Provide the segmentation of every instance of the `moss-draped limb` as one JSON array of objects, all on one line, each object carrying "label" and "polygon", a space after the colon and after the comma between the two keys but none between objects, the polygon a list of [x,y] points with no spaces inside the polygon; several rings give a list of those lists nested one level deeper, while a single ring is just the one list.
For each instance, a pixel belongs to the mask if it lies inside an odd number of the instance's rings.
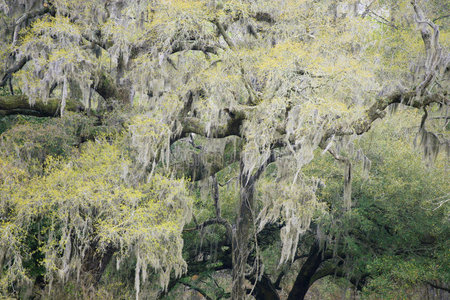
[{"label": "moss-draped limb", "polygon": [[360,135],[370,130],[373,122],[384,117],[386,114],[386,108],[393,104],[401,104],[418,109],[423,108],[434,103],[450,106],[450,101],[447,92],[435,93],[425,96],[420,99],[416,99],[416,91],[412,90],[407,92],[397,91],[392,93],[384,97],[377,98],[374,103],[367,109],[365,111],[362,116],[354,121],[350,125],[339,124],[330,127],[323,136],[321,144],[324,147],[328,139],[329,139],[333,136],[342,136],[355,134]]},{"label": "moss-draped limb", "polygon": [[[30,115],[42,117],[53,117],[59,115],[60,105],[60,100],[55,98],[50,98],[45,102],[41,100],[36,101],[34,105],[30,105],[29,101],[27,96],[23,95],[10,95],[6,96],[0,96],[0,116],[19,114]],[[75,112],[83,110],[82,104],[78,101],[73,99],[66,99],[66,105],[65,110]]]}]

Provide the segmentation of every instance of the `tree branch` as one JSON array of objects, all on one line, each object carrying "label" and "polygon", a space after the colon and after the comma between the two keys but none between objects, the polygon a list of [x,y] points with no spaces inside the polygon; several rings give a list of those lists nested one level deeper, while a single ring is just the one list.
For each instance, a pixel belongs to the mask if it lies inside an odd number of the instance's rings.
[{"label": "tree branch", "polygon": [[227,44],[230,48],[230,49],[234,51],[235,49],[236,48],[234,43],[228,35],[225,30],[222,24],[217,20],[213,20],[213,22],[216,26],[219,32],[222,36]]},{"label": "tree branch", "polygon": [[24,22],[32,18],[43,15],[50,12],[52,15],[56,12],[54,8],[51,6],[48,6],[48,5],[36,10],[30,11],[25,13],[14,22],[14,29],[12,45],[15,45],[17,38],[19,26]]},{"label": "tree branch", "polygon": [[28,56],[23,58],[14,65],[7,70],[6,71],[0,82],[0,87],[2,87],[6,85],[7,81],[11,78],[12,74],[13,74],[23,68],[23,66],[31,59]]},{"label": "tree branch", "polygon": [[216,214],[216,217],[217,219],[221,219],[221,209],[219,195],[218,184],[217,179],[215,173],[212,177],[213,181],[212,192]]},{"label": "tree branch", "polygon": [[256,182],[265,170],[268,165],[273,162],[277,159],[274,152],[272,151],[270,155],[264,163],[259,167],[255,173],[251,176],[249,181]]},{"label": "tree branch", "polygon": [[426,283],[434,288],[443,290],[449,293],[450,293],[450,288],[440,285],[434,283],[430,281],[426,281]]},{"label": "tree branch", "polygon": [[199,118],[193,117],[184,117],[181,122],[183,129],[180,137],[185,137],[192,133],[198,134],[205,137],[221,138],[233,135],[237,136],[241,136],[240,129],[243,123],[247,116],[244,110],[235,109],[231,110],[224,110],[229,114],[229,118],[226,124],[213,128],[207,129],[207,126]]},{"label": "tree branch", "polygon": [[317,271],[323,261],[322,256],[323,249],[320,249],[319,243],[316,239],[311,247],[308,258],[304,263],[295,280],[293,287],[289,293],[288,300],[303,299],[308,290],[312,278]]},{"label": "tree branch", "polygon": [[206,300],[213,300],[212,298],[208,296],[208,295],[204,290],[193,284],[189,283],[189,282],[184,280],[180,280],[179,282],[184,285],[196,291],[202,295]]},{"label": "tree branch", "polygon": [[321,147],[326,149],[327,140],[333,136],[342,136],[355,134],[360,135],[370,130],[372,124],[375,120],[383,118],[386,114],[385,110],[389,105],[397,103],[416,108],[422,108],[434,103],[450,105],[450,101],[447,97],[446,92],[440,93],[436,93],[425,96],[418,99],[415,91],[404,92],[400,91],[396,91],[385,97],[378,98],[374,104],[366,110],[362,117],[348,125],[340,125],[332,127],[326,131],[321,141]]},{"label": "tree branch", "polygon": [[212,271],[216,271],[228,269],[232,269],[231,252],[231,248],[229,243],[221,244],[228,247],[223,247],[219,246],[218,256],[214,261],[208,260],[197,260],[197,252],[191,254],[186,260],[189,267],[187,273],[181,278],[174,278],[172,277],[166,290],[162,290],[156,299],[161,299],[167,295],[176,285],[180,280],[186,279],[191,276],[197,274],[208,273]]},{"label": "tree branch", "polygon": [[449,15],[443,15],[433,19],[432,21],[433,23],[439,20],[450,17],[450,13]]},{"label": "tree branch", "polygon": [[119,87],[115,84],[114,79],[110,76],[103,72],[99,75],[99,82],[93,89],[108,102],[113,99],[119,100],[125,103],[129,101],[130,96],[130,92],[127,88]]},{"label": "tree branch", "polygon": [[[254,105],[256,104],[256,99],[255,99],[257,95],[256,91],[252,88],[250,84],[247,80],[245,76],[245,72],[246,73],[244,69],[241,64],[240,70],[242,77],[243,82],[246,89],[249,94],[249,104]],[[236,51],[236,47],[234,43],[226,32],[223,26],[218,20],[214,20],[213,22],[216,26],[217,27],[219,32],[222,36],[229,47],[232,51]]]},{"label": "tree branch", "polygon": [[255,288],[252,290],[252,294],[253,294],[256,300],[280,300],[280,298],[276,289],[274,285],[266,274],[263,274],[260,279],[255,283],[255,277],[250,278],[250,281],[254,284],[255,284]]},{"label": "tree branch", "polygon": [[201,42],[185,43],[176,42],[171,44],[170,54],[174,54],[178,52],[191,50],[189,51],[200,51],[217,55],[218,53],[218,49],[219,47],[212,45],[203,45]]},{"label": "tree branch", "polygon": [[[60,104],[60,100],[54,98],[48,99],[45,103],[41,100],[37,101],[34,105],[30,105],[27,96],[23,95],[13,95],[9,96],[0,96],[0,116],[19,114],[27,115],[31,115],[41,117],[54,117],[58,115]],[[79,111],[83,110],[81,103],[76,100],[70,99],[66,99],[66,105],[65,110],[70,111]]]},{"label": "tree branch", "polygon": [[199,224],[192,228],[187,228],[183,229],[184,232],[188,232],[198,230],[202,230],[206,227],[212,225],[222,225],[225,227],[227,234],[227,241],[231,241],[232,233],[232,228],[230,224],[227,220],[220,217],[221,218],[214,218],[207,220],[203,223]]},{"label": "tree branch", "polygon": [[428,57],[428,54],[431,49],[431,33],[427,27],[424,23],[425,19],[423,11],[417,4],[416,0],[410,1],[413,6],[414,10],[416,14],[416,19],[419,24],[420,29],[423,42],[424,42],[425,50]]},{"label": "tree branch", "polygon": [[343,192],[344,203],[347,210],[348,212],[351,208],[351,204],[352,180],[352,164],[349,158],[340,155],[336,153],[331,149],[327,147],[328,148],[328,152],[337,160],[344,163],[345,167],[344,178],[344,194]]},{"label": "tree branch", "polygon": [[[410,3],[413,5],[416,16],[416,20],[419,25],[421,32],[423,43],[424,41],[426,55],[425,68],[425,73],[423,81],[417,86],[416,91],[418,96],[422,95],[425,89],[432,81],[435,78],[436,70],[438,67],[441,60],[442,49],[439,43],[439,34],[440,34],[438,26],[432,22],[426,19],[423,12],[421,8],[417,4],[415,0]],[[428,26],[432,28],[434,32],[433,36],[428,28]]]},{"label": "tree branch", "polygon": [[311,277],[310,286],[312,286],[314,282],[322,278],[329,276],[334,276],[348,279],[358,290],[362,290],[365,281],[363,280],[369,275],[367,274],[363,274],[360,278],[349,276],[340,268],[338,264],[337,266],[331,266],[323,268],[319,270]]},{"label": "tree branch", "polygon": [[[321,147],[324,148],[328,139],[333,136],[340,136],[356,134],[360,135],[370,130],[372,124],[375,120],[383,118],[386,114],[385,109],[390,105],[396,103],[401,103],[408,106],[420,109],[434,103],[449,105],[450,103],[447,92],[430,94],[423,96],[426,89],[435,77],[437,68],[441,60],[441,54],[442,50],[439,44],[439,30],[437,25],[425,19],[423,11],[417,4],[415,0],[410,3],[413,5],[416,15],[416,19],[420,27],[423,42],[424,42],[426,54],[426,69],[423,81],[415,88],[409,91],[396,91],[387,96],[378,98],[373,105],[365,111],[364,116],[355,121],[348,126],[344,127],[343,125],[333,127],[327,130],[321,141]],[[428,26],[432,27],[434,31],[434,37],[431,32],[428,28]]]}]

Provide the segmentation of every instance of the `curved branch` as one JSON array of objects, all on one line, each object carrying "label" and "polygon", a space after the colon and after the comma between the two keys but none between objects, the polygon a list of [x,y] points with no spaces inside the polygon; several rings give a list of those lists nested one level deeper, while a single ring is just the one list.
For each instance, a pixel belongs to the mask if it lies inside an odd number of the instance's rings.
[{"label": "curved branch", "polygon": [[36,10],[30,11],[25,13],[14,22],[14,28],[13,39],[12,44],[14,45],[15,44],[17,40],[18,30],[20,25],[24,22],[32,18],[39,16],[41,16],[47,13],[51,13],[53,16],[56,12],[54,8],[54,7],[46,5],[42,8]]},{"label": "curved branch", "polygon": [[296,279],[287,299],[290,300],[303,299],[307,292],[309,288],[311,280],[313,276],[317,271],[323,261],[322,257],[323,249],[320,249],[318,241],[314,241],[313,245],[311,247],[308,258],[303,265],[301,269],[297,275]]},{"label": "curved branch", "polygon": [[30,60],[30,57],[26,56],[27,57],[24,57],[14,65],[7,70],[6,71],[0,82],[0,87],[2,87],[6,85],[7,81],[11,78],[12,74],[13,74],[22,69],[25,64]]},{"label": "curved branch", "polygon": [[198,134],[202,136],[207,137],[221,138],[234,135],[237,136],[241,136],[241,127],[243,123],[247,116],[244,110],[235,109],[233,110],[224,110],[230,116],[226,124],[213,128],[208,129],[206,125],[199,118],[193,117],[185,117],[181,120],[181,124],[183,128],[181,135],[178,137],[185,137],[192,133]]},{"label": "curved branch", "polygon": [[185,43],[175,42],[171,44],[171,48],[169,52],[169,54],[174,54],[183,51],[201,51],[205,53],[209,53],[217,55],[218,53],[218,47],[214,45],[204,45],[203,43],[199,42]]},{"label": "curved branch", "polygon": [[423,41],[425,46],[425,50],[428,56],[431,49],[431,33],[427,27],[425,21],[425,19],[423,11],[417,4],[416,0],[410,1],[413,6],[415,13],[416,20],[419,24],[422,38]]},{"label": "curved branch", "polygon": [[352,283],[358,290],[362,290],[363,286],[365,282],[365,278],[369,275],[367,274],[363,274],[360,278],[348,276],[339,266],[334,266],[329,267],[326,267],[317,271],[311,278],[310,285],[311,286],[312,286],[314,282],[320,279],[328,276],[332,276],[344,278],[348,279],[350,283]]},{"label": "curved branch", "polygon": [[333,136],[342,136],[355,134],[360,135],[370,130],[372,123],[378,119],[382,119],[386,114],[385,109],[392,104],[399,103],[418,109],[425,107],[433,103],[448,105],[450,105],[450,101],[447,96],[446,92],[442,93],[435,93],[417,99],[416,91],[412,90],[407,92],[398,91],[394,92],[387,96],[380,98],[370,107],[366,110],[362,117],[353,122],[349,125],[340,125],[332,127],[326,131],[321,141],[321,147],[326,148],[327,140]]},{"label": "curved branch", "polygon": [[218,256],[214,262],[210,260],[199,260],[193,255],[188,257],[186,260],[189,267],[187,273],[183,277],[179,278],[174,278],[172,277],[166,290],[162,290],[156,299],[161,299],[167,295],[177,284],[180,280],[187,279],[187,278],[197,274],[208,273],[212,271],[229,270],[232,268],[231,253],[231,249],[230,245],[226,243],[222,246],[227,246],[226,249],[219,247],[220,251]]},{"label": "curved branch", "polygon": [[[47,5],[42,8],[24,13],[22,16],[15,20],[14,24],[14,30],[13,34],[12,47],[16,44],[19,28],[23,23],[30,19],[50,13],[54,15],[56,11],[53,6],[49,6]],[[12,76],[12,74],[20,70],[30,59],[28,56],[23,58],[10,68],[6,71],[0,82],[0,87],[4,86]]]},{"label": "curved branch", "polygon": [[187,228],[183,229],[184,232],[188,232],[197,230],[201,230],[206,227],[212,225],[222,225],[225,227],[227,234],[227,241],[231,241],[232,232],[232,228],[230,224],[227,220],[220,217],[216,218],[214,218],[207,220],[200,224],[199,224],[192,228]]}]

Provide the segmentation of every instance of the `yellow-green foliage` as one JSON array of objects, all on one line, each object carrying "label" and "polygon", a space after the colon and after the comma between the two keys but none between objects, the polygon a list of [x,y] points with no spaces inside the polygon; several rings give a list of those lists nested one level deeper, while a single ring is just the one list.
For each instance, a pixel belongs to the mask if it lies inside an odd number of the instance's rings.
[{"label": "yellow-green foliage", "polygon": [[43,163],[48,155],[66,157],[74,152],[73,147],[80,143],[80,139],[85,139],[95,134],[95,130],[92,125],[94,120],[89,117],[73,113],[68,113],[62,118],[55,118],[47,119],[16,117],[12,121],[13,126],[9,129],[0,135],[0,152],[2,156],[14,161],[15,165],[28,170],[33,175],[42,173]]},{"label": "yellow-green foliage", "polygon": [[[72,278],[80,276],[80,272],[88,271],[84,265],[92,253],[102,253],[109,247],[119,250],[116,258],[119,266],[122,259],[131,256],[136,257],[136,289],[138,294],[140,282],[145,281],[148,265],[160,274],[160,284],[166,287],[171,271],[178,275],[186,270],[186,265],[181,256],[182,245],[181,232],[184,225],[190,219],[191,201],[186,192],[184,182],[155,174],[149,183],[133,185],[128,182],[128,170],[131,161],[119,148],[104,141],[87,144],[78,158],[71,160],[62,160],[51,157],[47,157],[45,175],[25,181],[21,171],[14,168],[6,169],[8,161],[1,161],[0,170],[3,183],[0,196],[2,205],[0,234],[1,238],[0,250],[4,257],[4,267],[2,276],[2,290],[7,291],[15,281],[32,279],[33,274],[23,264],[34,251],[41,253],[43,257],[38,263],[45,268],[45,277],[51,286],[52,282],[64,282]],[[38,245],[37,249],[27,249],[30,238],[36,240]],[[7,188],[19,184],[20,188],[15,189]],[[81,273],[85,279],[88,274]]]},{"label": "yellow-green foliage", "polygon": [[93,83],[91,74],[93,66],[96,65],[96,59],[91,51],[82,51],[89,43],[82,36],[84,30],[83,25],[74,23],[67,17],[59,15],[54,17],[45,17],[34,22],[31,27],[22,32],[23,36],[20,42],[21,55],[33,58],[32,62],[28,66],[17,73],[22,91],[28,95],[30,103],[34,103],[37,98],[41,98],[45,101],[48,96],[50,88],[53,84],[59,84],[63,87],[62,97],[63,103],[67,97],[68,79],[78,83],[81,89],[86,104],[89,94],[89,86]]},{"label": "yellow-green foliage", "polygon": [[[103,253],[112,247],[117,261],[135,261],[135,286],[137,295],[151,265],[161,276],[161,285],[166,287],[172,270],[177,276],[187,268],[180,254],[182,246],[181,232],[191,213],[191,203],[183,181],[164,176],[176,170],[169,161],[170,157],[184,161],[178,165],[195,170],[176,174],[214,173],[225,166],[220,157],[210,153],[224,151],[224,146],[194,144],[196,134],[209,138],[231,132],[243,138],[237,159],[242,162],[242,173],[252,174],[265,163],[274,151],[278,160],[276,179],[267,176],[257,183],[258,205],[254,212],[255,229],[261,229],[269,222],[283,221],[281,262],[286,262],[296,254],[299,237],[309,226],[314,214],[323,208],[316,196],[320,181],[307,178],[301,169],[315,158],[319,145],[340,155],[350,154],[351,139],[341,138],[332,133],[353,132],[355,120],[365,120],[363,113],[373,103],[393,91],[413,91],[424,75],[424,47],[410,1],[300,0],[155,0],[151,1],[57,0],[41,2],[25,1],[33,10],[45,4],[55,12],[33,17],[16,28],[14,21],[23,16],[22,0],[0,1],[1,18],[9,27],[0,31],[8,36],[0,42],[0,73],[11,67],[13,60],[30,59],[20,71],[13,74],[13,84],[33,102],[38,97],[44,101],[55,85],[63,107],[68,94],[80,89],[85,104],[94,95],[109,108],[116,108],[98,119],[109,132],[128,130],[126,135],[89,143],[80,150],[73,147],[88,139],[79,128],[69,130],[57,122],[45,127],[19,124],[2,135],[0,170],[1,223],[0,258],[4,258],[1,281],[4,291],[18,282],[44,274],[48,283],[63,282],[77,277],[93,253]],[[239,198],[238,188],[232,191],[225,188],[220,190],[224,217],[232,221],[235,201]],[[431,1],[418,1],[430,20],[443,15],[444,5]],[[341,185],[329,178],[319,197],[340,199]],[[214,216],[212,203],[204,206],[202,198],[198,204],[200,222]],[[170,142],[195,130],[184,153]],[[440,19],[442,47],[449,47],[448,18]],[[383,150],[394,145],[406,165],[411,163],[405,146],[401,143],[383,144]],[[425,93],[447,89],[446,79],[438,76]],[[385,191],[392,192],[415,188],[406,182],[394,182]],[[336,166],[328,168],[332,173],[341,179],[343,173]],[[446,139],[448,126],[434,131]],[[378,193],[377,186],[371,186],[365,192]],[[429,108],[430,122],[438,114]],[[11,46],[14,29],[21,29]],[[442,75],[447,66],[440,66]],[[30,266],[29,261],[39,264]]]}]

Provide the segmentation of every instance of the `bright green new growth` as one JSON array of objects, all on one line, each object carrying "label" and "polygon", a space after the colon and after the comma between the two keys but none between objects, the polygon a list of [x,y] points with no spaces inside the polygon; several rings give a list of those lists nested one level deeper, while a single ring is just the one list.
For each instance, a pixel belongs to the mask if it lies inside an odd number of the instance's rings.
[{"label": "bright green new growth", "polygon": [[[110,145],[105,139],[84,146],[79,158],[69,161],[47,157],[45,175],[23,181],[20,170],[14,169],[6,170],[2,168],[2,179],[14,188],[1,190],[2,204],[1,216],[8,216],[1,222],[1,248],[8,273],[1,277],[3,290],[16,280],[27,281],[29,275],[24,271],[22,262],[29,259],[30,250],[40,252],[43,257],[38,263],[45,267],[45,276],[49,284],[49,293],[55,276],[62,282],[85,275],[86,270],[82,270],[82,262],[88,260],[90,255],[107,255],[107,246],[118,250],[116,257],[118,269],[121,260],[133,254],[136,258],[136,292],[138,296],[140,283],[146,281],[148,265],[160,274],[160,285],[166,287],[172,271],[178,276],[186,271],[186,264],[181,256],[183,241],[180,235],[185,223],[190,221],[191,201],[185,189],[185,183],[181,180],[174,180],[155,173],[148,184],[131,184],[128,179],[131,160],[115,145]],[[35,239],[39,247],[35,249],[27,249],[29,238]],[[2,165],[6,166],[8,162],[4,161]]]},{"label": "bright green new growth", "polygon": [[[2,232],[0,249],[4,267],[2,286],[6,294],[14,283],[34,279],[29,269],[45,274],[49,292],[56,281],[63,283],[99,271],[89,265],[113,254],[118,266],[128,258],[135,267],[135,290],[137,299],[149,265],[159,274],[162,287],[188,270],[181,254],[183,226],[190,221],[193,193],[210,196],[208,178],[227,167],[236,191],[228,194],[229,216],[238,206],[235,223],[220,215],[220,204],[217,199],[214,215],[211,203],[198,211],[229,230],[235,224],[234,238],[241,234],[245,244],[232,254],[234,262],[241,255],[240,275],[240,300],[250,249],[255,249],[258,264],[257,236],[270,224],[281,224],[279,267],[293,262],[305,235],[319,215],[330,210],[318,197],[322,181],[306,175],[305,170],[320,154],[329,153],[345,168],[345,186],[336,186],[343,211],[349,214],[355,202],[352,192],[353,164],[363,162],[363,178],[368,178],[371,162],[361,149],[355,149],[355,137],[367,132],[375,121],[384,117],[386,108],[392,104],[424,109],[424,117],[416,141],[431,162],[443,148],[448,148],[449,32],[448,21],[440,19],[440,29],[420,14],[437,16],[447,7],[435,1],[295,0],[271,1],[201,0],[103,1],[53,0],[0,0],[0,19],[9,26],[0,30],[8,39],[0,43],[2,86],[9,82],[11,92],[24,93],[18,98],[37,110],[51,98],[61,99],[58,111],[63,120],[33,131],[27,124],[17,124],[2,135],[1,152],[8,154],[0,163]],[[74,121],[84,126],[71,126],[69,109],[89,115]],[[1,107],[0,116],[17,113],[14,109]],[[195,182],[188,191],[181,177]],[[272,162],[277,174],[273,176],[266,169]],[[45,130],[54,131],[55,137],[47,139]],[[84,132],[84,128],[99,127],[98,131]],[[80,107],[69,102],[73,97],[81,103]],[[29,267],[27,261],[39,261],[37,266]],[[11,71],[19,61],[24,63],[17,70]],[[263,268],[252,274],[259,278]],[[99,138],[104,129],[108,138]],[[226,149],[233,142],[235,150]],[[195,229],[204,228],[195,222]]]}]

